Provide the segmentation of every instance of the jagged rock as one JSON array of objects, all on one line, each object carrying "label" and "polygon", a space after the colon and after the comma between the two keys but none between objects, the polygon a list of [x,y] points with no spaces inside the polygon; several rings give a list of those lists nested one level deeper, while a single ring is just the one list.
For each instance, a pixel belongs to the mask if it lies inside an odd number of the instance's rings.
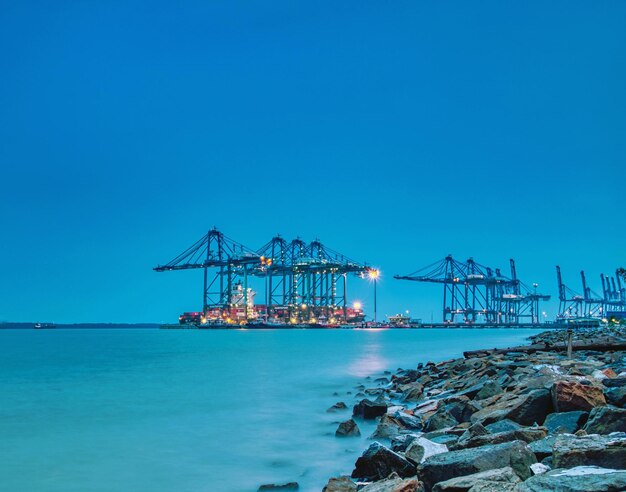
[{"label": "jagged rock", "polygon": [[514,442],[467,449],[439,454],[426,459],[419,467],[419,475],[426,485],[427,489],[431,488],[437,483],[456,477],[468,475],[488,470],[510,466],[520,478],[525,479],[531,476],[530,465],[536,462],[534,454],[527,448],[526,443],[519,441]]},{"label": "jagged rock", "polygon": [[449,427],[456,426],[459,422],[443,408],[441,408],[427,420],[424,429],[425,432],[430,432],[443,429]]},{"label": "jagged rock", "polygon": [[419,383],[412,383],[408,389],[403,390],[404,396],[404,401],[415,401],[419,399],[422,395],[423,391],[423,385]]},{"label": "jagged rock", "polygon": [[267,492],[282,491],[286,491],[299,490],[299,484],[296,482],[290,482],[285,484],[266,484],[262,485],[258,488],[258,492]]},{"label": "jagged rock", "polygon": [[508,419],[505,419],[486,425],[485,428],[488,432],[493,433],[493,434],[503,432],[515,430],[522,428],[521,425]]},{"label": "jagged rock", "polygon": [[503,392],[503,389],[497,381],[487,381],[474,397],[475,400],[483,400],[497,395]]},{"label": "jagged rock", "polygon": [[353,416],[358,417],[365,419],[373,419],[377,417],[381,416],[385,414],[387,409],[387,404],[378,400],[374,402],[368,399],[364,399],[354,406],[353,411]]},{"label": "jagged rock", "polygon": [[521,484],[518,485],[516,490],[520,492],[611,492],[615,491],[626,490],[626,471],[602,468],[593,466],[579,466],[569,469],[556,469],[530,478]]},{"label": "jagged rock", "polygon": [[570,412],[556,412],[548,415],[543,425],[547,428],[550,434],[561,433],[568,433],[572,434],[581,428],[587,421],[589,414],[583,411],[572,411]]},{"label": "jagged rock", "polygon": [[396,411],[391,415],[405,428],[409,429],[413,429],[420,430],[423,426],[422,420],[419,418],[409,414],[403,411]]},{"label": "jagged rock", "polygon": [[391,447],[392,451],[397,452],[405,452],[408,447],[413,441],[419,437],[418,435],[409,433],[410,434],[402,434],[394,437],[391,441]]},{"label": "jagged rock", "polygon": [[439,406],[442,404],[441,400],[428,400],[418,404],[413,411],[414,416],[418,416],[426,414],[433,413],[438,410]]},{"label": "jagged rock", "polygon": [[622,387],[626,386],[626,377],[616,377],[618,378],[611,379],[607,378],[607,379],[602,380],[602,384],[607,387]]},{"label": "jagged rock", "polygon": [[516,490],[517,484],[504,482],[484,481],[480,481],[475,484],[468,492],[515,492]]},{"label": "jagged rock", "polygon": [[626,407],[626,387],[616,387],[610,388],[604,391],[605,399],[611,404],[620,407]]},{"label": "jagged rock", "polygon": [[626,409],[611,407],[596,407],[590,413],[589,418],[583,429],[589,434],[595,433],[600,434],[608,434],[614,432],[626,432]]},{"label": "jagged rock", "polygon": [[534,453],[538,460],[543,460],[548,457],[552,455],[553,449],[554,444],[556,440],[556,435],[552,435],[540,440],[532,442],[528,446],[530,450]]},{"label": "jagged rock", "polygon": [[551,467],[545,464],[541,463],[535,463],[530,466],[531,470],[532,471],[534,475],[538,475],[550,471]]},{"label": "jagged rock", "polygon": [[485,482],[510,483],[515,484],[521,482],[520,479],[511,467],[507,466],[502,468],[488,470],[486,471],[454,478],[444,481],[438,483],[433,487],[432,492],[462,492],[467,491],[479,483]]},{"label": "jagged rock", "polygon": [[485,384],[485,382],[480,382],[475,384],[474,384],[461,391],[457,393],[457,395],[462,396],[466,396],[470,399],[474,399],[477,394],[481,391]]},{"label": "jagged rock", "polygon": [[336,403],[327,409],[327,412],[334,412],[343,410],[347,409],[347,405],[343,402],[338,402]]},{"label": "jagged rock", "polygon": [[349,477],[345,476],[330,479],[325,487],[324,487],[322,492],[357,492],[357,486]]},{"label": "jagged rock", "polygon": [[423,437],[419,437],[414,440],[411,443],[406,449],[405,453],[405,457],[416,465],[422,462],[427,458],[434,455],[447,452],[449,448],[444,444],[438,444]]},{"label": "jagged rock", "polygon": [[356,423],[352,418],[348,420],[340,423],[335,433],[336,437],[348,437],[361,436],[360,431]]},{"label": "jagged rock", "polygon": [[507,418],[523,425],[542,424],[547,414],[551,413],[552,407],[549,391],[544,389],[537,389],[525,394],[506,400],[500,400],[493,405],[485,407],[472,415],[471,422],[480,422],[485,425]]},{"label": "jagged rock", "polygon": [[376,428],[375,432],[371,436],[371,438],[384,438],[389,439],[394,437],[398,435],[403,427],[401,423],[394,417],[388,414],[382,415],[382,417]]},{"label": "jagged rock", "polygon": [[417,480],[417,478],[409,478],[403,479],[393,473],[391,476],[384,480],[371,483],[361,489],[361,492],[424,492],[424,487],[422,483]]},{"label": "jagged rock", "polygon": [[401,477],[406,478],[416,474],[416,469],[414,465],[405,458],[379,443],[374,441],[357,461],[351,476],[354,478],[361,478],[367,480],[380,480],[389,476],[390,473],[395,472]]},{"label": "jagged rock", "polygon": [[621,434],[610,436],[601,436],[596,434],[587,436],[576,436],[565,434],[557,435],[553,448],[553,464],[554,468],[569,468],[577,466],[590,465],[601,466],[621,469],[626,468],[626,434]]},{"label": "jagged rock", "polygon": [[445,405],[445,409],[453,418],[459,422],[469,422],[472,415],[480,409],[476,404],[470,401],[465,397],[458,397],[460,398],[455,398],[449,403]]},{"label": "jagged rock", "polygon": [[585,411],[589,411],[594,407],[606,405],[606,401],[601,389],[591,385],[585,385],[578,382],[570,381],[558,381],[553,384],[551,392],[553,405],[556,412],[566,412],[580,410]]},{"label": "jagged rock", "polygon": [[460,449],[479,447],[490,444],[498,444],[517,440],[529,443],[540,440],[546,437],[547,433],[546,429],[542,427],[535,428],[523,428],[515,430],[493,434],[489,434],[472,437],[466,440],[461,439],[454,445],[450,448],[455,450]]}]

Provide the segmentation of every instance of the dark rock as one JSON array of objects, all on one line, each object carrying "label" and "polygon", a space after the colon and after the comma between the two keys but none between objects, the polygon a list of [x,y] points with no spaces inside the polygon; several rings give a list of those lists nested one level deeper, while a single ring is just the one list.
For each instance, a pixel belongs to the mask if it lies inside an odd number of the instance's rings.
[{"label": "dark rock", "polygon": [[424,429],[425,432],[430,432],[450,427],[456,426],[459,422],[449,413],[448,413],[444,408],[440,409],[427,420]]},{"label": "dark rock", "polygon": [[557,436],[553,449],[553,463],[555,468],[569,468],[577,466],[592,465],[620,469],[626,468],[626,435],[620,434],[624,437],[591,435],[587,436],[575,436],[566,434],[562,434]]},{"label": "dark rock", "polygon": [[370,438],[383,438],[390,439],[398,435],[403,428],[400,422],[395,418],[389,414],[385,414],[381,419],[375,431]]},{"label": "dark rock", "polygon": [[556,440],[556,435],[551,435],[553,436],[548,436],[540,440],[535,441],[529,444],[529,449],[534,453],[538,460],[543,460],[547,457],[552,455],[553,449],[554,444]]},{"label": "dark rock", "polygon": [[360,431],[356,423],[352,418],[348,420],[340,423],[335,433],[336,437],[348,437],[361,436]]},{"label": "dark rock", "polygon": [[497,433],[511,431],[519,429],[523,427],[519,424],[508,419],[504,419],[487,425],[486,424],[485,429],[491,433]]},{"label": "dark rock", "polygon": [[581,466],[569,469],[556,469],[530,478],[521,484],[518,485],[516,490],[520,492],[609,492],[626,490],[626,471],[620,471],[590,466]]},{"label": "dark rock", "polygon": [[404,478],[412,476],[416,474],[416,467],[405,458],[379,443],[374,441],[368,448],[357,460],[355,464],[355,468],[352,473],[352,478],[359,478],[367,480],[380,480],[389,476],[392,472],[396,472],[399,476]]},{"label": "dark rock", "polygon": [[347,409],[347,405],[343,402],[338,402],[336,403],[327,409],[327,412],[334,412],[343,410]]},{"label": "dark rock", "polygon": [[490,398],[503,392],[503,389],[497,381],[487,381],[480,390],[474,397],[475,400],[481,400],[485,399]]},{"label": "dark rock", "polygon": [[547,433],[546,429],[542,427],[536,428],[526,428],[493,434],[489,434],[472,437],[464,441],[460,440],[457,444],[451,447],[451,449],[458,449],[473,448],[491,444],[497,444],[509,442],[517,440],[529,443],[540,440],[546,437]]},{"label": "dark rock", "polygon": [[433,487],[432,492],[464,492],[470,490],[476,485],[485,482],[496,482],[501,485],[505,483],[515,484],[521,482],[519,478],[512,468],[507,466],[502,468],[489,470],[473,474],[449,479],[438,483]]},{"label": "dark rock", "polygon": [[610,388],[604,392],[606,400],[611,404],[620,407],[626,407],[626,386],[624,387],[618,387]]},{"label": "dark rock", "polygon": [[460,396],[466,396],[470,399],[472,399],[481,391],[485,384],[484,382],[479,382],[457,393]]},{"label": "dark rock", "polygon": [[589,415],[589,419],[583,429],[589,434],[608,434],[614,432],[626,432],[626,409],[611,407],[602,407],[594,408]]},{"label": "dark rock", "polygon": [[299,484],[296,482],[288,482],[290,483],[283,484],[277,485],[279,484],[266,484],[262,485],[258,488],[258,492],[265,492],[282,491],[299,490]]},{"label": "dark rock", "polygon": [[392,451],[397,452],[405,452],[408,447],[414,440],[418,438],[418,435],[414,434],[402,434],[392,438],[391,443],[391,447]]},{"label": "dark rock", "polygon": [[503,467],[510,466],[520,478],[525,479],[531,476],[530,465],[536,462],[534,454],[527,448],[526,443],[518,441],[513,442],[467,449],[439,454],[426,459],[420,466],[419,475],[426,485],[427,489],[431,488],[437,483],[457,477]]},{"label": "dark rock", "polygon": [[381,416],[385,414],[387,410],[387,404],[383,402],[378,401],[374,402],[367,399],[364,399],[354,406],[353,411],[353,416],[362,418],[367,419],[373,419],[377,417]]},{"label": "dark rock", "polygon": [[402,426],[408,429],[413,429],[418,430],[423,427],[423,423],[421,419],[412,415],[406,413],[402,411],[396,411],[391,415],[398,421],[399,421]]},{"label": "dark rock", "polygon": [[546,415],[552,412],[552,405],[549,391],[544,389],[537,389],[525,394],[521,395],[505,400],[500,400],[495,404],[486,407],[472,415],[471,422],[480,422],[485,425],[507,418],[523,425],[541,424],[544,422]]},{"label": "dark rock", "polygon": [[423,391],[423,385],[418,383],[412,383],[409,388],[404,389],[403,387],[404,399],[406,401],[415,401],[419,399],[422,395]]},{"label": "dark rock", "polygon": [[332,478],[328,481],[327,485],[324,487],[322,492],[357,492],[357,486],[350,478],[346,476],[341,476],[343,477]]},{"label": "dark rock", "polygon": [[424,487],[422,483],[417,480],[417,478],[409,478],[403,479],[393,473],[391,476],[384,480],[371,483],[359,490],[362,492],[424,492]]},{"label": "dark rock", "polygon": [[582,427],[587,421],[589,414],[583,411],[573,411],[569,412],[551,413],[546,419],[543,425],[547,428],[549,433],[553,434],[558,433],[568,433],[572,434]]},{"label": "dark rock", "polygon": [[456,421],[461,422],[469,422],[472,415],[480,409],[476,404],[470,401],[466,398],[462,399],[457,397],[456,400],[446,404],[445,409]]},{"label": "dark rock", "polygon": [[607,378],[602,380],[603,385],[607,387],[622,387],[626,386],[626,377],[619,377],[615,378]]},{"label": "dark rock", "polygon": [[606,405],[606,401],[601,389],[594,386],[582,384],[580,382],[568,381],[556,381],[551,390],[553,406],[556,412],[566,412],[580,410],[585,411],[589,411],[594,407]]}]

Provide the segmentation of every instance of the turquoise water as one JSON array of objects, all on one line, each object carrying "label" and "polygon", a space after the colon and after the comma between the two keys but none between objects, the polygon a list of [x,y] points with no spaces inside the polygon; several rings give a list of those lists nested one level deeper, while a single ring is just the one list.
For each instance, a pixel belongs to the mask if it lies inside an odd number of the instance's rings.
[{"label": "turquoise water", "polygon": [[324,410],[340,399],[352,406],[356,385],[382,375],[383,370],[414,367],[419,362],[460,356],[463,350],[520,344],[532,330],[246,330],[226,331],[128,330],[0,330],[0,491],[255,491],[261,483],[299,481],[302,491],[321,490],[328,477],[351,472],[354,461],[366,446],[371,427],[365,426],[362,439],[338,439],[333,436],[338,422],[350,414],[328,414]]}]

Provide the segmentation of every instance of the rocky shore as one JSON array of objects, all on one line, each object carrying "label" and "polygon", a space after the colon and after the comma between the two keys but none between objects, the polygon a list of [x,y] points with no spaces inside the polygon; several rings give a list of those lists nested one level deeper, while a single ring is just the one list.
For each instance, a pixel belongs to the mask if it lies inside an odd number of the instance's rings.
[{"label": "rocky shore", "polygon": [[[465,492],[526,491],[600,492],[626,490],[626,333],[616,328],[587,329],[573,333],[573,344],[580,346],[569,358],[565,349],[566,330],[553,330],[530,337],[533,350],[520,349],[469,352],[464,358],[418,365],[416,369],[400,370],[395,374],[375,380],[376,386],[365,388],[357,396],[361,398],[352,409],[351,417],[340,422],[335,435],[344,440],[360,434],[359,424],[365,420],[376,420],[377,426],[370,445],[357,460],[350,475],[332,478],[324,488],[325,492]],[[350,407],[339,401],[327,411],[350,417]],[[602,347],[591,351],[582,347]]]}]

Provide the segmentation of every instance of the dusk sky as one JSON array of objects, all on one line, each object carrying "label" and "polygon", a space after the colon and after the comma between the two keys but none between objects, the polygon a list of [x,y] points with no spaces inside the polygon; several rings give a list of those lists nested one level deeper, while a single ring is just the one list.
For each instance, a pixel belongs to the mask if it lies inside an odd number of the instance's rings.
[{"label": "dusk sky", "polygon": [[[310,241],[316,238],[350,257],[380,267],[383,275],[378,284],[378,317],[408,309],[413,317],[441,319],[441,287],[394,280],[393,274],[407,274],[449,254],[507,270],[509,257],[516,259],[521,280],[553,296],[547,312],[557,314],[555,264],[561,265],[566,283],[580,292],[580,270],[585,269],[593,289],[601,292],[599,275],[626,263],[626,1],[347,2],[225,2],[5,2],[0,10],[0,224],[1,230],[0,321],[107,322],[175,322],[181,312],[201,309],[201,271],[154,273],[152,268],[173,258],[213,226],[255,250],[277,233]],[[372,285],[351,278],[352,300],[361,300],[371,315]]]}]

